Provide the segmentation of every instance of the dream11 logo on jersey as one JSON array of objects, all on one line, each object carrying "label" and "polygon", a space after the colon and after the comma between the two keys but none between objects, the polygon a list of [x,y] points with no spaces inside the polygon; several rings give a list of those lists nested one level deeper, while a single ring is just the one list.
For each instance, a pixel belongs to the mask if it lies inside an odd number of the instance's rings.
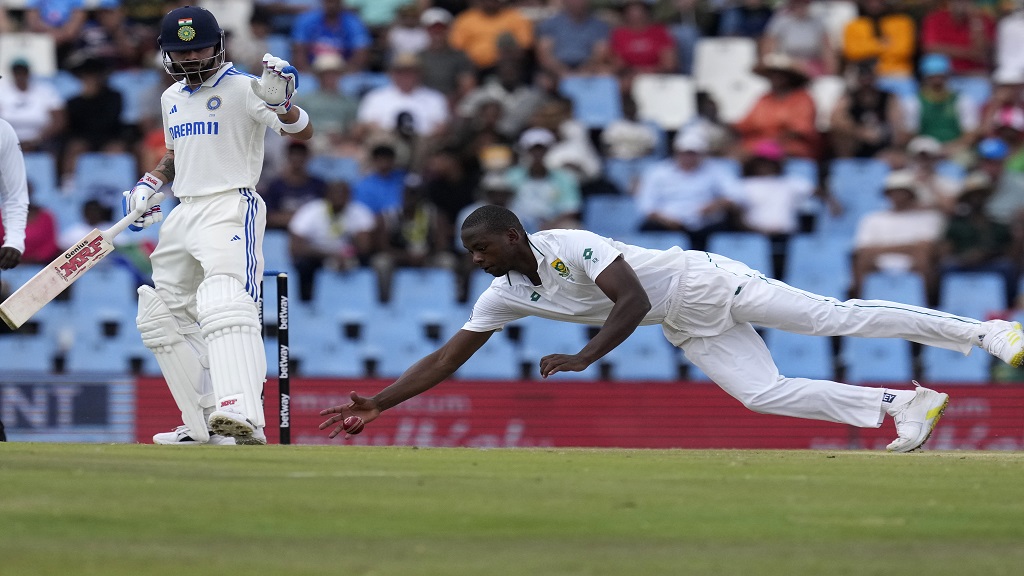
[{"label": "dream11 logo on jersey", "polygon": [[66,261],[56,268],[62,279],[69,282],[79,273],[85,269],[90,261],[97,260],[100,255],[104,252],[104,248],[103,244],[104,240],[102,236],[97,236],[96,238],[84,241],[64,254]]}]

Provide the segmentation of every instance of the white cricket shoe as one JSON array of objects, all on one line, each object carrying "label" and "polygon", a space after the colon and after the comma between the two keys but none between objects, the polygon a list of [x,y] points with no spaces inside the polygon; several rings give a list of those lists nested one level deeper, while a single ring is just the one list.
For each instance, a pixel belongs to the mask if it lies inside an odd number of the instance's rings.
[{"label": "white cricket shoe", "polygon": [[949,396],[921,386],[915,380],[916,394],[911,401],[905,404],[892,414],[897,428],[898,438],[887,446],[887,450],[891,452],[909,452],[917,449],[926,442],[942,415],[949,402]]},{"label": "white cricket shoe", "polygon": [[233,438],[236,444],[247,445],[267,445],[267,440],[262,428],[256,426],[242,414],[228,410],[216,410],[209,416],[209,424],[211,432]]},{"label": "white cricket shoe", "polygon": [[978,335],[979,345],[991,354],[1012,366],[1017,367],[1024,365],[1024,334],[1021,323],[1002,320],[992,320],[982,323],[989,326],[987,331]]},{"label": "white cricket shoe", "polygon": [[210,432],[210,438],[208,442],[199,442],[193,439],[191,431],[187,426],[182,425],[177,427],[174,431],[155,434],[153,437],[154,444],[167,445],[200,445],[204,444],[215,445],[235,445],[235,439]]}]

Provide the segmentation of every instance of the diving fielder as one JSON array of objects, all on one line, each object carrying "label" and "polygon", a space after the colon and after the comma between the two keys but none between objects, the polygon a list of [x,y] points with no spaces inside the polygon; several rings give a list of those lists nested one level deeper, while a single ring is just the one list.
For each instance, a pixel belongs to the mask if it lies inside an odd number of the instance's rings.
[{"label": "diving fielder", "polygon": [[161,226],[157,247],[151,257],[155,288],[140,287],[137,322],[144,344],[153,352],[185,423],[172,432],[154,435],[155,444],[266,444],[261,396],[267,368],[257,306],[259,286],[264,266],[262,248],[266,220],[265,203],[254,191],[262,169],[265,128],[301,140],[309,140],[314,130],[305,111],[289,103],[298,83],[296,70],[288,62],[266,53],[260,78],[245,74],[226,61],[224,33],[211,11],[189,5],[173,10],[164,16],[158,41],[166,71],[177,81],[160,96],[167,152],[156,168],[145,174],[131,191],[124,193],[123,207],[127,215],[142,201],[148,208],[130,229],[139,230],[162,220],[160,189],[169,182],[180,203]]}]

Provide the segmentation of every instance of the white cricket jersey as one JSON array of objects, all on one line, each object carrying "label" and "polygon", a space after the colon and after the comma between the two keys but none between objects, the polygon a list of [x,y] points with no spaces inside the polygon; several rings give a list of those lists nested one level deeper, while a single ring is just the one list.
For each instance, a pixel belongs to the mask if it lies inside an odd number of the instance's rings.
[{"label": "white cricket jersey", "polygon": [[683,250],[677,247],[664,251],[643,248],[626,244],[583,230],[549,230],[527,235],[537,261],[541,285],[536,286],[523,274],[515,272],[496,278],[478,299],[469,320],[462,329],[478,332],[500,329],[507,323],[526,316],[534,316],[563,321],[599,325],[605,322],[614,304],[594,282],[599,274],[621,254],[633,269],[648,295],[652,307],[641,323],[646,325],[663,323],[669,311],[671,298],[676,295],[679,282],[685,271],[687,258]]},{"label": "white cricket jersey", "polygon": [[25,234],[29,201],[24,160],[16,132],[7,121],[0,119],[0,213],[4,226],[4,237],[0,239],[0,246],[12,247],[23,253],[25,249]]},{"label": "white cricket jersey", "polygon": [[229,61],[193,92],[184,82],[177,82],[163,92],[161,101],[166,147],[175,153],[175,177],[172,188],[177,197],[204,196],[240,188],[255,189],[263,166],[265,128],[270,128],[280,133],[281,120],[251,89],[250,82],[254,77],[238,70]]}]

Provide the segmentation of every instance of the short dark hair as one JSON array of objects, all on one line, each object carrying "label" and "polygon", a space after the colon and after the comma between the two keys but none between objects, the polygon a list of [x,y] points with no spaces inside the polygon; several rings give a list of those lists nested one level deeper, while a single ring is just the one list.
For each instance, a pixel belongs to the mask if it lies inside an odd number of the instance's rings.
[{"label": "short dark hair", "polygon": [[372,159],[383,158],[395,159],[397,155],[395,149],[391,146],[387,144],[377,144],[371,149],[370,156]]},{"label": "short dark hair", "polygon": [[500,206],[494,205],[484,205],[472,212],[463,222],[462,229],[467,229],[482,226],[488,232],[501,232],[513,228],[521,232],[525,233],[525,229],[519,219],[512,211]]}]

